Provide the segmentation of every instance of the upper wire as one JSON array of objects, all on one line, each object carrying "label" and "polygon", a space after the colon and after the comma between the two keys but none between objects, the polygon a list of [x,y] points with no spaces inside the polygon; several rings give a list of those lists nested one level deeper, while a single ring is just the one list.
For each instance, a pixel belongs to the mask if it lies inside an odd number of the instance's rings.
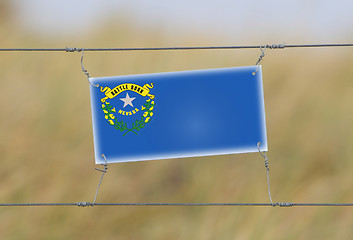
[{"label": "upper wire", "polygon": [[48,51],[54,52],[52,51],[58,52],[62,51],[67,52],[81,52],[82,50],[87,51],[160,51],[167,50],[165,51],[174,50],[220,50],[225,49],[223,50],[230,49],[254,49],[265,48],[274,49],[297,48],[308,48],[331,47],[353,47],[353,43],[345,43],[341,44],[333,43],[328,44],[297,44],[293,45],[281,44],[259,45],[237,46],[207,46],[185,47],[148,47],[126,48],[66,48],[7,48],[0,48],[0,51],[8,51],[6,52],[15,51],[19,52],[24,51],[39,51],[44,52]]},{"label": "upper wire", "polygon": [[[198,206],[203,207],[216,206],[245,207],[255,206],[270,207],[353,207],[353,203],[301,203],[285,202],[277,203],[273,204],[269,203],[95,203],[94,206],[144,206],[157,207],[168,206],[187,207],[191,207]],[[93,206],[93,203],[87,202],[78,202],[74,203],[0,203],[0,207],[42,207],[47,206],[45,207],[52,206],[76,206],[80,207]]]}]

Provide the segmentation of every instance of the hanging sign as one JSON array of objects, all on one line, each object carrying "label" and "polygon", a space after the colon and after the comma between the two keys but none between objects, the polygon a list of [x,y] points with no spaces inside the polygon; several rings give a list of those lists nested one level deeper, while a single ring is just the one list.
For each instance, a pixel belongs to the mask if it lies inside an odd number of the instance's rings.
[{"label": "hanging sign", "polygon": [[93,128],[95,155],[96,164],[105,163],[102,154],[106,156],[108,163],[201,156],[253,152],[258,151],[257,143],[261,141],[260,150],[267,151],[267,144],[261,67],[254,76],[257,66],[244,67],[164,73],[109,77],[91,78],[91,83],[100,85],[98,87],[90,86]]}]

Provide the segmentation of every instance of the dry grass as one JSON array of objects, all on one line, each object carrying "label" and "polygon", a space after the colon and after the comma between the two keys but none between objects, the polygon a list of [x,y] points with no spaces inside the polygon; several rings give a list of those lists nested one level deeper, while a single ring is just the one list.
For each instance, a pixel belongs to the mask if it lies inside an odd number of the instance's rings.
[{"label": "dry grass", "polygon": [[[92,201],[100,174],[94,170],[93,147],[88,84],[80,70],[79,53],[0,53],[0,99],[1,105],[0,119],[1,187],[0,196],[1,202],[65,202]],[[353,88],[352,49],[316,49],[269,51],[263,62],[263,72],[271,174],[272,192],[275,201],[312,202],[353,202],[353,191],[351,149],[353,142]],[[349,208],[284,208],[178,207],[109,207],[79,208],[75,207],[11,208],[1,207],[0,212],[0,239],[350,239],[353,233],[353,216]],[[117,164],[111,164],[98,197],[98,202],[268,202],[266,180],[262,157],[257,154],[227,156]],[[203,51],[107,53],[86,53],[85,64],[92,76],[104,76],[252,65],[257,59],[259,51]],[[51,46],[168,46],[159,32],[138,38],[139,34],[122,28],[114,30],[102,29],[93,39],[84,37],[67,42],[57,40]],[[3,47],[39,47],[48,46],[47,40],[14,31],[2,25]],[[203,41],[196,38],[185,37],[184,45],[191,45]]]}]

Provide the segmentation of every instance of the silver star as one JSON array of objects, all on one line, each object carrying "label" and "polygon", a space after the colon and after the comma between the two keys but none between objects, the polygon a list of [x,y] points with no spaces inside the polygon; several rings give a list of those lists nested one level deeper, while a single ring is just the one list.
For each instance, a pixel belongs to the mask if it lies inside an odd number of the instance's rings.
[{"label": "silver star", "polygon": [[132,103],[132,101],[136,98],[134,97],[135,98],[130,98],[128,94],[129,93],[126,93],[126,97],[124,98],[120,98],[120,100],[124,102],[124,104],[123,108],[124,108],[128,105],[132,106],[133,107],[134,107]]}]

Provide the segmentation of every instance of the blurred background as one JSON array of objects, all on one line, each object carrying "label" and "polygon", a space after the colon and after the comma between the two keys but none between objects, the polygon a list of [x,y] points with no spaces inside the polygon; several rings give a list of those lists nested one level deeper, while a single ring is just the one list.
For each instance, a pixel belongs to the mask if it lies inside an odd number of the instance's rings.
[{"label": "blurred background", "polygon": [[[194,46],[290,44],[352,43],[353,2],[348,0],[294,1],[185,1],[134,1],[0,0],[0,48],[61,48],[70,47],[87,48]],[[4,203],[92,201],[101,174],[95,170],[89,91],[89,85],[80,68],[80,53],[50,52],[0,52],[0,160],[0,202]],[[263,72],[272,196],[275,202],[308,202],[353,203],[353,187],[351,147],[353,143],[353,48],[335,48],[267,50],[263,63]],[[353,216],[351,208],[319,207],[272,208],[268,207],[99,207],[89,208],[67,207],[0,207],[0,238],[5,239],[350,239],[353,234]],[[263,158],[257,153],[129,163],[110,164],[96,202],[268,202],[266,177]],[[92,77],[188,70],[255,65],[261,50],[218,50],[143,52],[86,52],[84,63]]]}]

